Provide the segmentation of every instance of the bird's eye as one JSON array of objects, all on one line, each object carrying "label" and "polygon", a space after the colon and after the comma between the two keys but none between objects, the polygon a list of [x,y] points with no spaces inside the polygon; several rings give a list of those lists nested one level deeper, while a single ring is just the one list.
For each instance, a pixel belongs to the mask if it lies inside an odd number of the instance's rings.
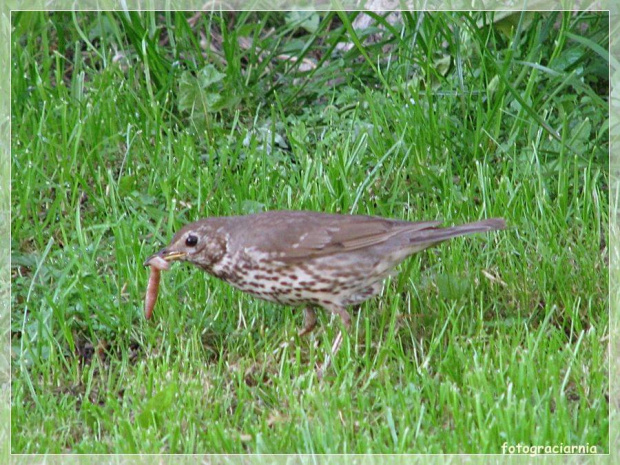
[{"label": "bird's eye", "polygon": [[188,235],[185,242],[186,246],[191,247],[195,246],[198,242],[198,237],[194,235],[190,234],[191,235]]}]

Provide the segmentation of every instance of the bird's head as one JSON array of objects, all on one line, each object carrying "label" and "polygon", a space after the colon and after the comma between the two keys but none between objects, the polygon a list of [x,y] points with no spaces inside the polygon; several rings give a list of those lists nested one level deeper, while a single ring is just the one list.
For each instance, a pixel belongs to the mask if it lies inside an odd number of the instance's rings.
[{"label": "bird's head", "polygon": [[148,258],[144,264],[146,266],[151,265],[151,261],[157,257],[164,260],[168,263],[175,261],[187,261],[196,265],[202,268],[208,269],[216,262],[220,260],[226,251],[227,237],[221,232],[218,218],[211,218],[192,223],[185,226],[175,234],[168,246]]}]

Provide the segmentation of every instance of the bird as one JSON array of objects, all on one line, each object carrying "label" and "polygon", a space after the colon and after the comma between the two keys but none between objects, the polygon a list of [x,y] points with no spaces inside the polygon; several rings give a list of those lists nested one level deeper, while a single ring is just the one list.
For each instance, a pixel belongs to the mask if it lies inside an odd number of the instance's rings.
[{"label": "bird", "polygon": [[[361,303],[379,294],[386,278],[394,274],[395,267],[410,256],[452,238],[464,235],[506,229],[504,218],[493,218],[455,226],[441,227],[441,221],[425,221],[413,222],[374,216],[323,213],[311,211],[275,210],[240,216],[209,217],[186,225],[177,232],[167,246],[146,260],[145,264],[165,270],[174,261],[188,262],[213,276],[254,297],[279,304],[304,308],[304,324],[298,334],[303,337],[315,328],[317,321],[315,309],[320,307],[338,316],[345,330],[350,330],[351,318],[347,308]],[[340,331],[332,347],[333,355],[339,349],[342,336]]]}]

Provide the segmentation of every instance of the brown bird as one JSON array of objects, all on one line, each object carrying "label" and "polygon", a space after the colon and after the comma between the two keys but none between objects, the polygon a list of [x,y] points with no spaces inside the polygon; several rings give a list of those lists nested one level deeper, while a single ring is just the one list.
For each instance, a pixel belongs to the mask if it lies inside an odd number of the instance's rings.
[{"label": "brown bird", "polygon": [[[505,229],[505,221],[499,217],[457,226],[442,228],[439,221],[412,222],[368,216],[329,214],[306,211],[271,211],[252,215],[208,218],[187,225],[177,232],[168,246],[146,260],[145,265],[175,261],[188,261],[208,273],[255,297],[285,305],[297,306],[304,305],[304,326],[298,334],[303,335],[313,330],[316,324],[315,307],[321,307],[340,316],[346,330],[351,324],[347,306],[359,304],[379,293],[384,279],[390,275],[395,266],[411,255],[451,238],[467,234]],[[338,349],[341,339],[340,333],[333,346],[333,353]]]}]

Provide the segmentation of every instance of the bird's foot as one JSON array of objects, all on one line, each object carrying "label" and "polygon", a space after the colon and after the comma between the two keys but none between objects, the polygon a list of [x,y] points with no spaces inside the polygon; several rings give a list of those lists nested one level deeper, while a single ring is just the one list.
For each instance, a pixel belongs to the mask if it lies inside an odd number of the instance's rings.
[{"label": "bird's foot", "polygon": [[312,332],[316,326],[317,320],[315,309],[311,307],[305,307],[304,310],[304,327],[298,332],[298,336],[301,337]]}]

